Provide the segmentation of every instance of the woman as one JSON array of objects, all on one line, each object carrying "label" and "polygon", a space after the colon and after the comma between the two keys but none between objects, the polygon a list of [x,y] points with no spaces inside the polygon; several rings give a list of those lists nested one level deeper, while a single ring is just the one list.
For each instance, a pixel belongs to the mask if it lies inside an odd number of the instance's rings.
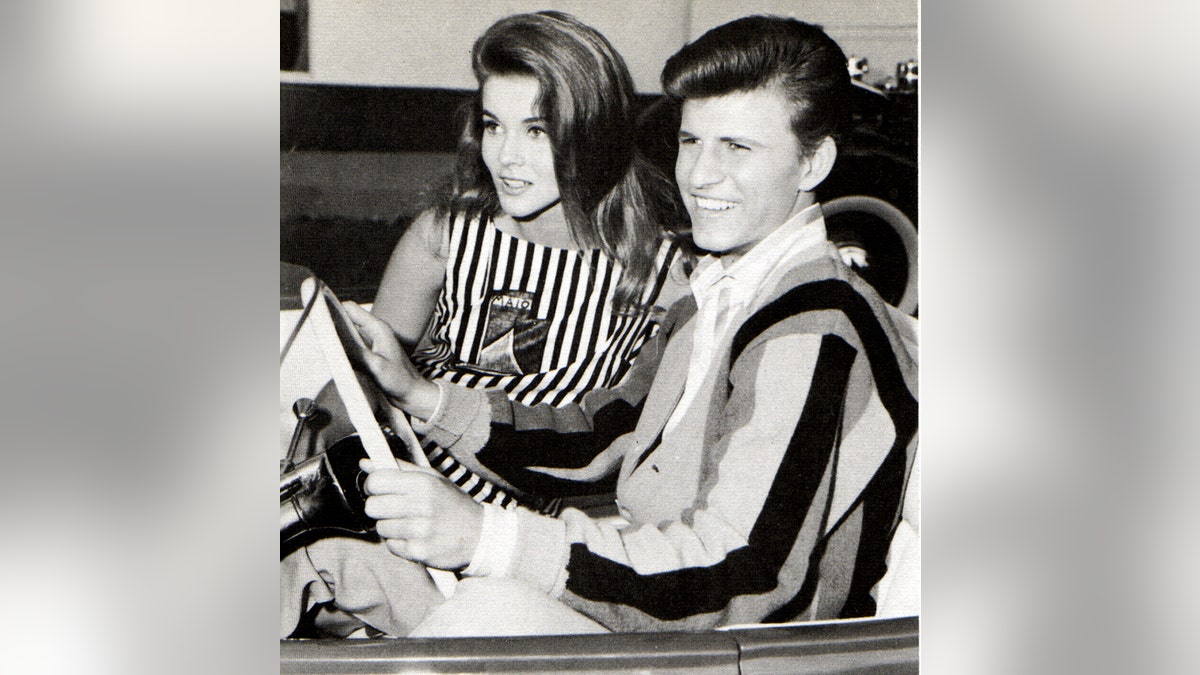
[{"label": "woman", "polygon": [[[678,250],[668,236],[685,218],[673,184],[636,153],[633,119],[634,87],[623,60],[602,35],[565,13],[544,12],[507,17],[494,24],[475,43],[471,62],[480,87],[462,135],[455,172],[433,208],[417,217],[392,255],[372,312],[389,323],[425,377],[473,388],[503,389],[515,404],[569,407],[590,390],[615,386],[655,329],[653,306],[665,307],[687,290],[682,279],[668,274]],[[447,455],[431,447],[431,462],[482,500],[506,499]],[[556,486],[539,484],[536,491],[556,493]],[[509,485],[503,465],[493,470]]]},{"label": "woman", "polygon": [[[543,12],[508,17],[495,23],[475,43],[471,59],[480,87],[460,142],[456,170],[434,207],[419,216],[401,239],[387,268],[372,312],[389,324],[429,385],[503,390],[514,405],[552,411],[542,417],[555,432],[590,431],[591,420],[576,405],[585,393],[614,387],[630,368],[642,345],[655,333],[661,310],[687,291],[685,277],[669,273],[681,256],[670,235],[686,217],[673,183],[636,153],[633,119],[634,89],[625,63],[602,35],[565,13]],[[313,582],[310,565],[292,558],[281,566],[284,635],[291,632],[297,610],[310,611],[336,594],[336,605],[375,628],[402,636],[410,626],[404,617],[439,598],[423,571],[374,544],[336,537],[318,542],[303,552],[329,586]],[[557,508],[551,496],[610,491],[615,481],[561,480],[527,467],[579,466],[591,461],[545,448],[545,453],[469,458],[469,467],[431,443],[426,449],[432,465],[480,503],[515,504],[506,491],[515,489],[523,504],[548,512]],[[342,612],[326,611],[315,616],[332,624],[348,618]],[[297,592],[307,599],[288,606]]]},{"label": "woman", "polygon": [[[672,183],[634,152],[633,82],[620,56],[600,34],[565,13],[545,12],[508,17],[496,23],[476,42],[471,59],[480,88],[462,136],[455,174],[435,207],[417,218],[398,244],[383,278],[372,312],[392,325],[405,348],[416,348],[432,319],[428,341],[413,358],[430,375],[474,387],[504,387],[515,402],[561,406],[574,401],[584,392],[619,380],[621,364],[606,363],[594,372],[583,372],[597,354],[609,331],[618,339],[643,327],[662,284],[670,247],[664,244],[664,228],[674,228],[684,218]],[[500,352],[493,331],[518,325],[510,352]],[[581,336],[564,330],[570,323]],[[637,349],[622,344],[623,354]]]}]

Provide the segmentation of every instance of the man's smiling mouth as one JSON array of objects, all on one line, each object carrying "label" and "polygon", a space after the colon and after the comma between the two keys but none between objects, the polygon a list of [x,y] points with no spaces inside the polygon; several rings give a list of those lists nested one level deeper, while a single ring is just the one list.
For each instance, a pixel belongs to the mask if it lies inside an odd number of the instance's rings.
[{"label": "man's smiling mouth", "polygon": [[731,201],[693,195],[697,205],[700,209],[708,211],[723,211],[733,208],[738,203]]}]

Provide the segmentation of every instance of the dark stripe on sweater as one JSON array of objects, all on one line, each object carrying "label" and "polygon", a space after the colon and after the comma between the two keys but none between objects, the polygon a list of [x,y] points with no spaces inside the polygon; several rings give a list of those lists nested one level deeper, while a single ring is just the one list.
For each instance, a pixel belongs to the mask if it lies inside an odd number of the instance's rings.
[{"label": "dark stripe on sweater", "polygon": [[657,298],[660,291],[672,269],[672,265],[680,249],[677,243],[671,243],[668,248],[661,266],[656,276],[654,283],[652,292],[649,294],[643,294],[643,300],[648,297],[651,298]]},{"label": "dark stripe on sweater", "polygon": [[677,620],[726,608],[736,596],[771,592],[778,584],[778,574],[792,550],[839,438],[842,412],[856,350],[838,336],[823,337],[805,404],[745,547],[730,551],[722,561],[710,566],[689,568],[641,576],[630,567],[592,553],[582,544],[573,544],[569,558],[567,589],[585,599],[631,606],[660,620]]},{"label": "dark stripe on sweater", "polygon": [[731,350],[731,363],[735,360],[751,341],[775,324],[804,312],[832,310],[841,312],[849,319],[863,345],[882,402],[896,426],[897,444],[905,448],[917,431],[918,405],[904,378],[890,341],[869,303],[850,283],[841,280],[827,279],[797,286],[762,308],[746,321],[735,334]]},{"label": "dark stripe on sweater", "polygon": [[512,425],[493,423],[488,444],[476,454],[476,459],[493,472],[504,477],[512,486],[524,492],[549,496],[563,496],[607,493],[615,490],[616,470],[609,476],[594,483],[560,479],[526,469],[531,466],[577,469],[587,466],[619,436],[633,430],[642,409],[642,402],[635,406],[624,400],[615,400],[601,408],[593,417],[594,432],[565,433],[547,429],[515,431]]},{"label": "dark stripe on sweater", "polygon": [[907,454],[903,448],[893,448],[859,498],[863,511],[862,533],[859,540],[855,567],[847,599],[839,618],[874,616],[876,609],[876,603],[870,592],[887,571],[886,559],[901,509],[905,477],[907,473]]},{"label": "dark stripe on sweater", "polygon": [[[863,344],[881,400],[895,426],[896,435],[893,446],[868,484],[839,520],[829,528],[830,535],[858,508],[863,508],[863,523],[850,590],[841,614],[843,618],[874,615],[875,603],[869,592],[886,571],[886,558],[903,495],[903,484],[907,469],[907,448],[916,432],[918,420],[918,405],[903,377],[891,343],[866,299],[849,283],[839,280],[824,280],[798,286],[766,306],[740,328],[733,342],[733,354],[739,354],[753,340],[774,325],[795,315],[809,311],[833,310],[842,312],[850,321]],[[789,620],[805,608],[801,606],[796,612],[785,615],[781,611],[779,620]]]},{"label": "dark stripe on sweater", "polygon": [[[821,563],[831,537],[826,535],[820,537],[809,553],[804,580],[799,590],[790,600],[762,619],[761,623],[780,623],[795,620],[810,607],[815,597],[821,576]],[[836,487],[838,462],[840,454],[841,430],[844,425],[844,405],[839,423],[839,432],[835,441],[835,446],[829,468],[830,476],[828,484]],[[828,533],[828,522],[832,506],[832,499],[827,498],[824,503],[820,523],[820,533]]]},{"label": "dark stripe on sweater", "polygon": [[635,462],[631,471],[634,471],[643,464],[647,457],[655,451],[661,444],[663,435],[661,431],[655,436],[655,438],[642,453]]}]

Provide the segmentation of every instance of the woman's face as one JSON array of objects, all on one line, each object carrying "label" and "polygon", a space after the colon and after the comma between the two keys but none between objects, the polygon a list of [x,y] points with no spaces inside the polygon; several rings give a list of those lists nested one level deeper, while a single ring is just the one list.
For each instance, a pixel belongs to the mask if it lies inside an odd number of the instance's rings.
[{"label": "woman's face", "polygon": [[539,92],[538,80],[530,76],[492,75],[485,80],[482,89],[482,157],[491,175],[503,210],[510,216],[520,219],[537,216],[560,200],[547,124],[536,108],[535,101]]}]

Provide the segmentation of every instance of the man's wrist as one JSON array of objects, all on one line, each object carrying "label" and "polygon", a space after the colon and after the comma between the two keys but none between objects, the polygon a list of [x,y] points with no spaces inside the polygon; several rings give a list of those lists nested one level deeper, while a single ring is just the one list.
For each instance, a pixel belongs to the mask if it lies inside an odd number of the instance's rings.
[{"label": "man's wrist", "polygon": [[515,510],[507,509],[491,504],[484,504],[483,515],[478,542],[469,565],[461,573],[466,576],[507,576],[516,549],[518,522]]}]

